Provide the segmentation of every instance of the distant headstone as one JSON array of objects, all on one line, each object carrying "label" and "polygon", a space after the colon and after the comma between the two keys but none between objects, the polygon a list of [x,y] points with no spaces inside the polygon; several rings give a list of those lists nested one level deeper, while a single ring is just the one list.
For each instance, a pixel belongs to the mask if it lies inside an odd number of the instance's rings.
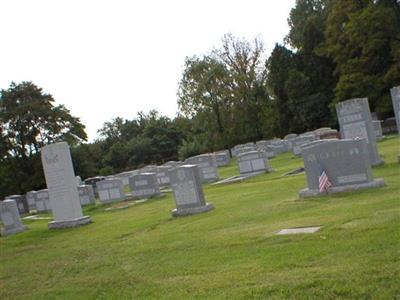
[{"label": "distant headstone", "polygon": [[113,178],[111,179],[107,179],[100,181],[96,182],[96,188],[101,202],[108,203],[115,201],[121,201],[125,199],[126,197],[124,190],[124,186],[122,180],[118,178]]},{"label": "distant headstone", "polygon": [[1,235],[4,236],[10,235],[24,231],[28,228],[22,223],[18,209],[16,201],[12,199],[8,199],[0,202],[0,218],[3,224],[3,228],[1,228]]},{"label": "distant headstone", "polygon": [[377,120],[373,120],[372,122],[375,135],[377,141],[382,140],[383,136],[381,124],[381,121]]},{"label": "distant headstone", "polygon": [[133,176],[132,175],[138,174],[141,172],[138,170],[131,170],[133,171],[128,171],[117,174],[112,177],[118,178],[122,180],[124,186],[130,185],[129,184],[129,177]]},{"label": "distant headstone", "polygon": [[[365,139],[344,139],[342,140],[325,140],[315,141],[304,146],[302,149],[304,165],[307,178],[308,188],[300,191],[300,198],[315,196],[322,194],[356,190],[376,187],[380,187],[384,185],[383,179],[373,179],[369,158],[368,148]],[[324,188],[320,191],[319,180],[324,171],[332,186]]]},{"label": "distant headstone", "polygon": [[18,210],[20,215],[29,213],[29,206],[27,201],[24,195],[11,195],[4,198],[6,199],[15,200],[17,205]]},{"label": "distant headstone", "polygon": [[218,167],[227,166],[230,164],[230,157],[229,150],[222,150],[224,151],[219,151],[214,153],[216,160],[217,165]]},{"label": "distant headstone", "polygon": [[254,173],[258,172],[260,173],[265,172],[269,172],[272,170],[269,166],[268,161],[264,153],[260,151],[250,151],[252,152],[243,153],[238,156],[238,163],[240,174]]},{"label": "distant headstone", "polygon": [[194,165],[186,165],[169,170],[169,176],[171,180],[171,184],[177,208],[172,211],[172,216],[176,217],[200,213],[212,210],[215,207],[210,203],[206,203],[203,192],[200,173],[198,166]]},{"label": "distant headstone", "polygon": [[168,172],[171,168],[172,167],[168,166],[162,165],[164,166],[157,166],[156,172],[157,171],[156,175],[159,187],[165,187],[170,185],[170,181]]},{"label": "distant headstone", "polygon": [[173,168],[180,166],[182,166],[184,163],[180,161],[169,161],[165,163],[164,162],[163,166],[168,166],[170,169]]},{"label": "distant headstone", "polygon": [[185,160],[185,164],[189,164],[196,165],[199,167],[200,175],[202,182],[213,182],[217,181],[219,177],[217,167],[216,159],[214,155],[212,154],[203,154],[188,158]]},{"label": "distant headstone", "polygon": [[398,133],[400,134],[400,86],[395,86],[397,87],[394,87],[390,90],[391,94],[392,102],[394,110]]},{"label": "distant headstone", "polygon": [[368,147],[370,163],[374,166],[382,164],[383,162],[379,156],[377,147],[375,134],[374,131],[369,106],[367,98],[357,98],[338,103],[336,109],[340,126],[340,131],[343,139],[352,139],[356,138],[365,139]]},{"label": "distant headstone", "polygon": [[48,224],[48,228],[63,228],[74,227],[90,223],[92,219],[88,216],[83,216],[80,200],[69,147],[66,141],[45,146],[41,150],[42,163],[45,177],[49,193],[51,206],[54,220]]},{"label": "distant headstone", "polygon": [[155,165],[148,165],[140,169],[139,170],[139,174],[146,173],[157,173],[157,166]]},{"label": "distant headstone", "polygon": [[292,142],[292,151],[295,156],[301,156],[302,152],[301,151],[301,146],[302,146],[315,140],[316,138],[315,136],[307,135],[303,136],[299,136],[293,139],[292,138],[291,144]]},{"label": "distant headstone", "polygon": [[28,191],[25,196],[28,204],[29,209],[30,213],[31,211],[36,210],[36,201],[37,197],[36,196],[37,192],[35,191]]},{"label": "distant headstone", "polygon": [[263,151],[267,159],[270,159],[276,157],[277,153],[279,150],[276,149],[276,146],[270,145],[266,145],[268,146],[265,146],[263,150],[260,151]]},{"label": "distant headstone", "polygon": [[160,190],[157,178],[156,173],[142,173],[140,174],[131,176],[129,179],[130,183],[130,187],[132,190],[132,195],[134,199],[142,199],[160,195]]},{"label": "distant headstone", "polygon": [[82,206],[91,204],[95,204],[95,196],[93,188],[91,185],[80,185],[79,187],[78,185],[78,190],[79,194],[80,202]]},{"label": "distant headstone", "polygon": [[35,205],[36,203],[36,209],[38,213],[46,213],[51,211],[51,207],[49,194],[48,189],[43,189],[36,192],[36,199]]}]

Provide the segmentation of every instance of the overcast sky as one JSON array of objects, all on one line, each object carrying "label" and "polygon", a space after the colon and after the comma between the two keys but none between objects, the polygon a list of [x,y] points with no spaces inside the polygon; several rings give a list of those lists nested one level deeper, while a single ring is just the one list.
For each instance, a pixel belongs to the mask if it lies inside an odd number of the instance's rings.
[{"label": "overcast sky", "polygon": [[227,32],[251,40],[258,35],[263,41],[268,55],[277,41],[281,44],[288,31],[287,20],[290,10],[294,5],[294,0],[250,0],[242,1],[224,0],[172,1],[72,0],[63,1],[47,0],[0,0],[0,89],[7,89],[11,82],[32,81],[54,97],[57,104],[63,104],[84,123],[90,140],[95,139],[102,124],[118,116],[132,120],[140,110],[146,112],[155,108],[162,114],[174,117],[178,110],[176,93],[186,56],[206,53],[214,47],[220,47],[222,36]]}]

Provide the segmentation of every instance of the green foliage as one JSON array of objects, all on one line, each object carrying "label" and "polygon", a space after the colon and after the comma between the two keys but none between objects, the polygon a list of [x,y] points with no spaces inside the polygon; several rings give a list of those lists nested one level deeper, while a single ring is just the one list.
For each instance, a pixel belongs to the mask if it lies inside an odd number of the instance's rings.
[{"label": "green foliage", "polygon": [[328,18],[327,23],[325,52],[336,62],[337,66],[336,70],[339,76],[335,91],[335,101],[339,102],[350,98],[361,97],[368,97],[372,111],[377,111],[388,115],[393,110],[390,99],[389,89],[394,86],[400,84],[400,8],[396,1],[366,1],[335,1],[331,8]]}]

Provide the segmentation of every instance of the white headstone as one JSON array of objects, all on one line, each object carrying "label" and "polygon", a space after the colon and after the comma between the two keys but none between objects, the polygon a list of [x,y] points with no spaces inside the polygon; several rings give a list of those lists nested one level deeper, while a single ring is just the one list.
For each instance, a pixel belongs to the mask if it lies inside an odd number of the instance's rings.
[{"label": "white headstone", "polygon": [[46,182],[48,188],[50,200],[54,221],[49,223],[49,228],[62,228],[73,227],[86,224],[91,222],[91,218],[88,216],[83,216],[80,200],[69,147],[66,141],[45,146],[41,150],[41,156]]}]

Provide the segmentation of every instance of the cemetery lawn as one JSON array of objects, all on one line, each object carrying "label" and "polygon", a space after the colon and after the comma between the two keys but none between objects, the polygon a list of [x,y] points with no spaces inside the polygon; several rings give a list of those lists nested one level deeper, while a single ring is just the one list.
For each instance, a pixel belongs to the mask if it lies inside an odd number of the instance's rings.
[{"label": "cemetery lawn", "polygon": [[[173,219],[169,213],[175,206],[171,192],[165,198],[153,199],[121,210],[105,211],[109,204],[84,207],[85,214],[92,217],[94,223],[79,228],[60,230],[47,230],[47,220],[23,221],[31,230],[12,236],[0,238],[0,299],[240,299],[400,299],[400,166],[397,162],[397,156],[400,152],[400,138],[391,136],[378,144],[380,153],[386,164],[373,169],[374,178],[383,177],[386,183],[384,188],[321,197],[308,200],[298,200],[298,191],[306,186],[305,175],[281,176],[302,165],[302,160],[287,153],[270,161],[276,172],[259,176],[244,182],[218,186],[206,185],[205,190],[206,199],[215,205],[216,209],[203,214]],[[284,228],[308,226],[323,225],[318,233],[278,236],[276,232]],[[220,169],[221,177],[227,178],[238,173],[234,160],[230,166]]]}]

